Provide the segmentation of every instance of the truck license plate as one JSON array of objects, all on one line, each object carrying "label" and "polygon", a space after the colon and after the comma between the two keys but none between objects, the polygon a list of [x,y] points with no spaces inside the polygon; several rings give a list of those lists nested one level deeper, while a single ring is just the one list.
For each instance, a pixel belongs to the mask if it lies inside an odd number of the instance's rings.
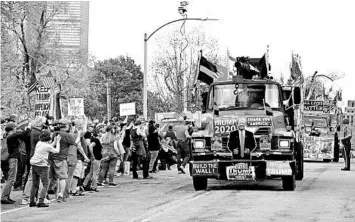
[{"label": "truck license plate", "polygon": [[251,166],[247,167],[241,167],[237,165],[233,166],[230,166],[226,167],[226,172],[227,178],[228,180],[247,181],[253,181],[256,179],[255,172],[255,167]]},{"label": "truck license plate", "polygon": [[266,168],[266,175],[270,176],[273,175],[279,175],[281,176],[292,175],[292,170],[290,165],[289,162],[277,161],[267,161]]},{"label": "truck license plate", "polygon": [[197,163],[192,163],[192,174],[193,176],[200,175],[198,176],[213,175],[217,175],[218,173],[218,163],[214,162],[199,162]]}]

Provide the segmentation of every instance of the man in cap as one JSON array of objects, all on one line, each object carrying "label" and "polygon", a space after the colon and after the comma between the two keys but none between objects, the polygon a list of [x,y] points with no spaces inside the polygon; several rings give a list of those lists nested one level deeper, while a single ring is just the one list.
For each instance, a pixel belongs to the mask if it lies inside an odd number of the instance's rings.
[{"label": "man in cap", "polygon": [[246,119],[244,118],[239,118],[237,122],[237,130],[235,131],[230,132],[230,135],[228,145],[229,149],[233,152],[233,156],[239,159],[250,158],[250,153],[256,146],[256,142],[253,133],[249,131],[245,130]]},{"label": "man in cap", "polygon": [[30,133],[31,125],[30,123],[26,128],[26,131],[20,132],[16,132],[16,124],[12,122],[10,122],[6,125],[5,130],[8,136],[6,137],[7,142],[9,158],[9,166],[8,179],[4,187],[3,188],[1,198],[1,204],[11,204],[15,203],[15,201],[10,199],[11,190],[16,180],[18,163],[18,160],[20,156],[19,145],[20,147],[19,140],[24,140],[27,134]]},{"label": "man in cap", "polygon": [[[178,172],[180,173],[184,173],[185,175],[185,167],[188,162],[190,159],[189,141],[187,140],[191,137],[188,131],[189,128],[186,123],[186,117],[184,120],[174,127],[174,131],[177,139],[177,144],[176,151],[177,149],[178,167]],[[182,161],[180,160],[183,159]]]},{"label": "man in cap", "polygon": [[346,171],[350,171],[350,155],[351,145],[352,131],[349,127],[349,121],[348,119],[344,119],[343,122],[344,127],[342,132],[339,134],[340,140],[344,146],[344,155],[345,167],[340,170]]},{"label": "man in cap", "polygon": [[[30,139],[30,152],[27,158],[28,162],[33,157],[35,150],[35,148],[39,140],[39,136],[40,136],[42,131],[44,130],[48,130],[49,132],[48,126],[45,124],[48,122],[45,117],[39,116],[32,123],[33,127],[31,128]],[[21,205],[28,205],[29,203],[30,194],[32,187],[33,182],[32,179],[32,173],[31,166],[27,168],[29,168],[29,173],[27,177],[27,181],[22,194],[22,200]]]}]

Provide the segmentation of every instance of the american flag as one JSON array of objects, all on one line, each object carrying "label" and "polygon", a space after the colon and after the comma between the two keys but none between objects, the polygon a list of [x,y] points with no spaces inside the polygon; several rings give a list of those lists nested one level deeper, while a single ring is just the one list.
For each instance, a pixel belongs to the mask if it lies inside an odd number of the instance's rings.
[{"label": "american flag", "polygon": [[174,118],[178,119],[182,118],[186,116],[186,114],[182,113],[176,113],[178,112],[174,113]]},{"label": "american flag", "polygon": [[42,83],[44,87],[48,88],[52,88],[55,84],[55,80],[50,70],[47,74],[48,75],[43,76],[41,80],[42,80]]},{"label": "american flag", "polygon": [[38,86],[38,82],[37,78],[33,77],[35,78],[32,78],[32,79],[28,86],[28,94],[29,94],[36,89],[37,84]]}]

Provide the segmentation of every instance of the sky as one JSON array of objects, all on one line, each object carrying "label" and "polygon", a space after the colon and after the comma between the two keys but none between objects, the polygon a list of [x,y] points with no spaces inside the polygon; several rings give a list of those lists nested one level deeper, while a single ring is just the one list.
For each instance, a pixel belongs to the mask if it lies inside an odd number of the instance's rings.
[{"label": "sky", "polygon": [[[296,1],[286,0],[242,0],[190,0],[187,9],[188,18],[212,18],[220,20],[203,22],[195,21],[187,21],[186,26],[187,31],[197,27],[208,36],[217,39],[221,49],[226,54],[227,48],[233,57],[241,56],[260,57],[264,54],[268,44],[272,74],[278,79],[281,73],[288,79],[292,51],[300,55],[305,76],[311,75],[316,71],[321,74],[328,74],[332,72],[344,73],[346,77],[333,83],[343,90],[343,98],[345,105],[347,100],[355,99],[355,65],[353,65],[355,57],[355,15],[354,11],[355,5],[352,0],[314,0],[310,1],[300,0]],[[144,33],[150,34],[160,26],[170,21],[182,18],[178,11],[179,1],[173,0],[148,0],[112,1],[92,0],[90,4],[89,39],[89,51],[99,60],[114,58],[121,55],[127,55],[133,58],[143,69],[144,55]],[[148,42],[148,65],[152,62],[153,55],[159,51],[156,40],[180,28],[181,23],[174,23],[158,31]]]}]

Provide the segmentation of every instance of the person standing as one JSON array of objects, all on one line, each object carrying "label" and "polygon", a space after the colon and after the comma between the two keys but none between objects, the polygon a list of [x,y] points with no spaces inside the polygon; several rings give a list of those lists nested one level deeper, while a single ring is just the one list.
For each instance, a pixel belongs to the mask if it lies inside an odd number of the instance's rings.
[{"label": "person standing", "polygon": [[185,175],[185,167],[188,162],[190,159],[190,150],[188,144],[188,139],[191,138],[188,132],[188,125],[187,127],[186,122],[185,120],[174,127],[174,129],[177,140],[177,148],[176,146],[177,153],[178,165],[178,169],[179,173],[184,173]]},{"label": "person standing", "polygon": [[[102,158],[102,146],[98,136],[102,133],[99,130],[98,132],[94,132],[91,138],[91,134],[85,134],[84,136],[85,140],[88,145],[91,159],[91,165],[89,174],[86,177],[83,183],[84,189],[87,191],[93,191],[98,192],[97,187],[97,176],[99,172],[100,163]],[[87,188],[90,180],[92,180],[91,184],[91,188]]]},{"label": "person standing", "polygon": [[349,127],[349,121],[348,119],[344,119],[343,122],[344,127],[343,132],[339,135],[341,141],[344,146],[344,155],[345,167],[340,170],[346,171],[350,171],[350,157],[351,145],[352,131]]},{"label": "person standing", "polygon": [[106,175],[107,174],[108,174],[109,180],[109,186],[112,187],[117,187],[117,183],[116,185],[113,180],[114,178],[116,166],[120,153],[118,146],[118,139],[116,135],[112,132],[112,128],[113,127],[109,126],[106,129],[106,133],[103,135],[101,139],[102,143],[102,151],[103,155],[102,164],[102,168],[99,174],[98,180],[98,184],[99,186],[103,186],[103,180],[105,179]]},{"label": "person standing", "polygon": [[140,158],[142,165],[143,163],[143,178],[146,179],[151,179],[151,177],[149,177],[149,158],[148,158],[146,150],[144,146],[144,139],[146,136],[143,129],[142,128],[142,124],[140,120],[136,120],[134,125],[130,133],[132,141],[131,140],[132,157],[133,163],[132,167],[133,175],[133,179],[138,179],[137,169],[138,161]]},{"label": "person standing", "polygon": [[[131,155],[130,151],[131,141],[130,135],[130,131],[132,128],[134,124],[133,120],[132,122],[131,120],[130,124],[126,123],[127,124],[122,125],[122,129],[124,133],[123,134],[123,139],[122,144],[125,151],[125,153],[122,159],[121,165],[120,168],[123,175],[127,170],[129,173],[129,169],[127,169],[124,168],[127,167],[126,163],[127,162],[130,155]],[[126,125],[128,124],[128,126]],[[129,165],[128,167],[129,168]]]},{"label": "person standing", "polygon": [[49,177],[58,184],[57,202],[61,203],[66,201],[64,194],[66,186],[66,180],[68,177],[68,165],[67,161],[69,148],[71,145],[75,146],[81,141],[76,141],[73,136],[69,132],[70,126],[68,121],[62,120],[57,127],[59,128],[59,131],[54,132],[54,136],[59,135],[61,136],[60,145],[61,148],[59,153],[53,154],[55,153],[50,153],[49,156],[50,169],[49,172]]},{"label": "person standing", "polygon": [[30,133],[31,126],[30,122],[24,132],[16,132],[16,124],[12,122],[11,122],[6,125],[5,130],[8,135],[6,139],[7,141],[8,151],[9,157],[8,162],[9,160],[9,166],[8,179],[2,191],[1,200],[1,204],[12,204],[16,202],[10,198],[11,191],[14,184],[16,180],[16,177],[18,165],[18,160],[20,157],[19,145],[19,140],[24,140],[27,134]]},{"label": "person standing", "polygon": [[158,125],[154,125],[155,121],[151,120],[150,119],[148,129],[148,133],[149,133],[147,138],[148,142],[148,149],[150,156],[149,169],[149,173],[155,173],[158,171],[153,171],[153,167],[156,160],[158,156],[160,148],[160,143],[159,139],[158,130],[159,129]]},{"label": "person standing", "polygon": [[[40,141],[37,143],[34,155],[33,156],[30,161],[32,168],[32,178],[33,184],[31,190],[30,201],[29,206],[32,207],[36,206],[39,207],[50,207],[46,203],[45,205],[44,200],[46,196],[49,185],[49,170],[48,157],[49,153],[60,153],[60,142],[61,138],[59,133],[55,138],[52,144],[51,143],[52,139],[49,131],[43,131],[40,136]],[[43,187],[39,195],[39,202],[40,203],[36,204],[35,197],[38,191],[40,180],[42,181]],[[56,148],[53,147],[56,146]]]}]

